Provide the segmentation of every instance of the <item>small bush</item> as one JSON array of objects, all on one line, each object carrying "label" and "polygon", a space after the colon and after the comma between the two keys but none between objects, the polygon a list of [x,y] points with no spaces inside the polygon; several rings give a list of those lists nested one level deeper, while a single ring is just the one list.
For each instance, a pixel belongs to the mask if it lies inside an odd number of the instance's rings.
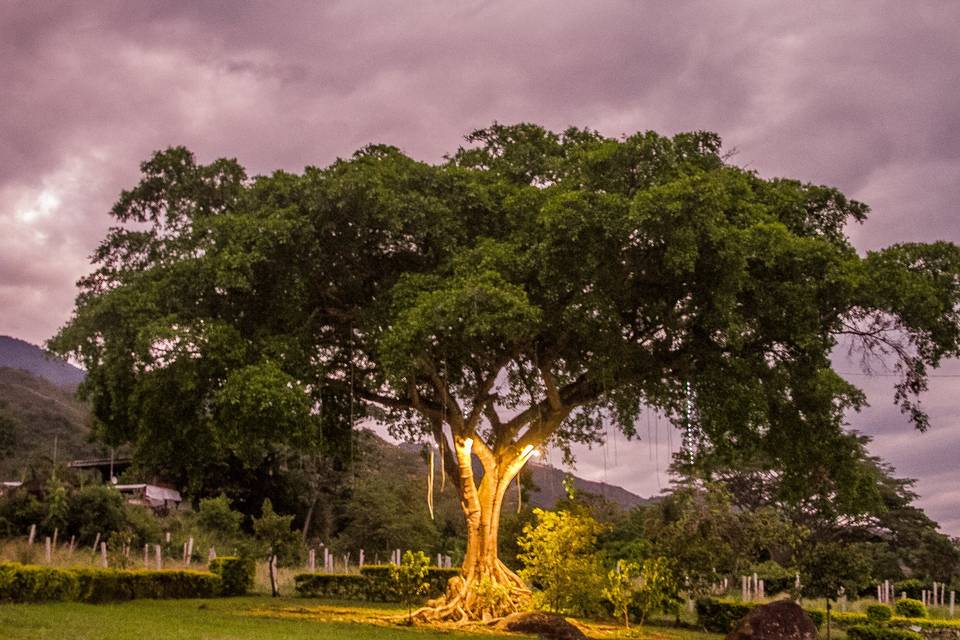
[{"label": "small bush", "polygon": [[927,609],[922,601],[910,598],[898,600],[895,605],[895,613],[899,616],[909,618],[926,618],[928,615]]},{"label": "small bush", "polygon": [[925,586],[923,582],[917,579],[907,579],[894,584],[894,591],[897,596],[906,593],[907,598],[917,600],[921,598]]},{"label": "small bush", "polygon": [[866,615],[869,623],[875,625],[881,625],[887,623],[892,617],[893,611],[889,606],[881,604],[874,605],[871,605],[866,608]]},{"label": "small bush", "polygon": [[709,632],[727,634],[736,626],[738,621],[748,614],[754,605],[738,602],[725,602],[713,599],[703,598],[696,601],[696,609],[699,626]]},{"label": "small bush", "polygon": [[220,595],[227,596],[236,596],[246,594],[252,586],[255,569],[254,561],[244,558],[224,556],[213,559],[209,565],[210,571],[220,577]]},{"label": "small bush", "polygon": [[855,625],[846,629],[847,637],[851,640],[922,640],[922,636],[918,633],[905,629],[886,627],[882,627],[871,625]]}]

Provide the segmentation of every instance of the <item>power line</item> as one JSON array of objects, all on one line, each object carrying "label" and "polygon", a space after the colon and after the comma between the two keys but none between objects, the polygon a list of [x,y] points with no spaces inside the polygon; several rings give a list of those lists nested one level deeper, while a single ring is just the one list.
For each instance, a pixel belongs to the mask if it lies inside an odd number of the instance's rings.
[{"label": "power line", "polygon": [[[872,373],[856,372],[836,371],[834,372],[840,375],[847,375],[867,377],[901,377],[900,374],[890,373]],[[928,374],[924,377],[931,378],[960,378],[960,374]]]}]

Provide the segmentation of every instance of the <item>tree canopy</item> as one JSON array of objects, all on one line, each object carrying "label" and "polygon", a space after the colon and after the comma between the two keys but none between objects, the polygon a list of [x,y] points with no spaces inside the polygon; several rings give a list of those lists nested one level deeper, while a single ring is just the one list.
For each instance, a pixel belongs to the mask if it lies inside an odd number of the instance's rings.
[{"label": "tree canopy", "polygon": [[[83,280],[74,316],[50,345],[81,360],[90,374],[81,391],[92,399],[100,431],[109,442],[135,442],[140,456],[204,489],[228,469],[261,470],[289,464],[289,454],[340,441],[367,406],[376,405],[397,434],[435,438],[463,501],[470,539],[487,540],[466,561],[494,558],[501,495],[535,446],[598,442],[611,423],[631,437],[642,406],[653,406],[680,419],[692,398],[706,453],[719,458],[761,453],[790,484],[833,472],[852,456],[842,429],[843,414],[864,404],[863,394],[831,369],[830,352],[844,335],[866,359],[882,358],[900,374],[895,400],[920,430],[929,423],[916,398],[926,387],[928,368],[957,353],[960,342],[960,252],[952,243],[901,244],[860,256],[844,234],[845,224],[864,222],[869,208],[834,189],[787,179],[768,179],[727,162],[717,135],[700,131],[667,137],[651,132],[613,139],[583,128],[554,133],[532,124],[496,125],[470,133],[466,144],[437,166],[413,160],[394,147],[373,144],[327,167],[249,178],[237,162],[223,159],[203,166],[184,147],[160,151],[144,164],[142,182],[122,194],[111,212],[117,222],[94,255],[95,271]],[[470,458],[478,457],[485,475],[474,478]]]}]

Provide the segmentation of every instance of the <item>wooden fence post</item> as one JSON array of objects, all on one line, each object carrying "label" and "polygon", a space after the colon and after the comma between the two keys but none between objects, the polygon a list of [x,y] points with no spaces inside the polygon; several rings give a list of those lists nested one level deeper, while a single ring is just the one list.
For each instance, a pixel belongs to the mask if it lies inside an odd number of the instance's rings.
[{"label": "wooden fence post", "polygon": [[106,542],[100,542],[100,548],[103,567],[108,567],[107,547]]}]

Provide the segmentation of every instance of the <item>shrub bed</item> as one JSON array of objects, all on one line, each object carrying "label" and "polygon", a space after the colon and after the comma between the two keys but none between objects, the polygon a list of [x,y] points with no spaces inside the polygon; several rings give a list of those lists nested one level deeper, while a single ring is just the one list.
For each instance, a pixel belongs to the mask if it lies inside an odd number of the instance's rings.
[{"label": "shrub bed", "polygon": [[215,596],[220,592],[221,577],[211,573],[196,571],[156,571],[72,568],[64,569],[7,563],[0,563],[0,602],[37,602],[70,600],[88,603],[98,603],[145,598],[167,599],[176,598],[202,598]]},{"label": "shrub bed", "polygon": [[851,640],[922,640],[922,635],[907,629],[892,627],[869,625],[854,625],[846,629],[847,637]]},{"label": "shrub bed", "polygon": [[[360,574],[300,574],[295,576],[296,590],[300,596],[350,600],[364,600],[378,602],[400,602],[400,597],[390,577],[390,565],[369,565],[362,568]],[[433,567],[428,570],[427,580],[429,584],[428,596],[434,598],[445,592],[448,580],[459,573],[458,569]]]}]

